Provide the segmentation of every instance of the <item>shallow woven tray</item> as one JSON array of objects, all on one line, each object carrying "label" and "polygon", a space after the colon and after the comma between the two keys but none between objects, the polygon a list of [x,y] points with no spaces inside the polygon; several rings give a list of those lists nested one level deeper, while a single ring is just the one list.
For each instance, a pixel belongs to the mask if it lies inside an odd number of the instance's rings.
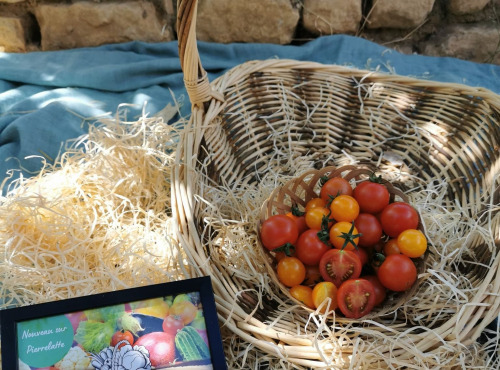
[{"label": "shallow woven tray", "polygon": [[[500,98],[488,90],[456,84],[439,83],[336,66],[290,60],[251,61],[237,66],[210,84],[202,67],[196,45],[196,20],[197,0],[180,0],[178,4],[179,53],[186,86],[192,105],[192,115],[180,141],[172,179],[172,206],[178,229],[177,238],[189,257],[195,275],[210,275],[213,282],[217,306],[227,348],[236,346],[234,337],[240,341],[240,350],[251,353],[273,368],[281,367],[378,368],[396,367],[440,369],[482,364],[484,354],[476,342],[486,326],[498,316],[500,304],[499,244]],[[426,325],[417,325],[398,309],[391,320],[363,322],[360,326],[338,323],[332,326],[316,320],[288,300],[276,286],[274,292],[266,292],[256,279],[242,277],[235,268],[229,269],[231,254],[236,247],[223,245],[225,236],[209,225],[208,209],[215,209],[223,220],[226,204],[207,204],[207,189],[215,187],[239,196],[244,191],[257,190],[270,172],[292,177],[297,176],[295,162],[339,166],[353,162],[396,175],[396,185],[411,197],[416,184],[443,184],[445,196],[435,198],[443,211],[459,209],[463,219],[473,219],[493,235],[475,235],[466,239],[468,253],[449,273],[467,278],[467,286],[451,287],[465,304],[456,305],[438,304],[425,308]],[[262,260],[255,256],[242,270],[254,271],[263,281]],[[242,364],[247,355],[239,352],[240,360],[233,360],[232,365]],[[255,228],[248,228],[248,240],[255,240]],[[439,255],[430,261],[438,264]],[[288,157],[277,154],[289,151]]]},{"label": "shallow woven tray", "polygon": [[[291,211],[293,206],[297,206],[303,210],[310,199],[319,197],[320,181],[323,177],[331,178],[340,176],[350,182],[352,186],[361,181],[366,181],[374,172],[367,167],[361,166],[346,165],[341,167],[327,167],[317,170],[307,171],[287,182],[282,186],[275,189],[262,205],[257,229],[260,233],[261,224],[269,217],[276,214],[285,214]],[[407,299],[413,295],[418,287],[417,281],[412,288],[402,293],[389,293],[383,305],[363,317],[362,320],[373,320],[392,312],[402,305]],[[275,284],[279,286],[283,294],[307,311],[315,312],[289,294],[289,289],[279,281],[276,271],[277,262],[273,254],[262,246],[262,250],[269,257],[263,259],[269,275]],[[384,184],[389,191],[391,203],[397,201],[409,202],[408,197],[401,190],[396,188],[389,182],[385,181]],[[427,254],[414,260],[418,273],[423,273],[425,269],[425,258]],[[336,317],[337,321],[346,323],[354,320]],[[422,230],[421,223],[418,228]]]}]

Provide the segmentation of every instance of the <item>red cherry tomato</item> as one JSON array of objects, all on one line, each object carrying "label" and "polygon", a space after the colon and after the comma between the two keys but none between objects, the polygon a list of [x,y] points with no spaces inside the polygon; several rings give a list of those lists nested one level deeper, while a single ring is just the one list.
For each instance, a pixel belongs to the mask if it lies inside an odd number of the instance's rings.
[{"label": "red cherry tomato", "polygon": [[352,195],[353,191],[352,187],[348,181],[343,178],[339,177],[333,177],[326,181],[322,186],[320,192],[320,196],[325,202],[329,202],[331,199],[331,197],[335,197],[342,194],[348,195]]},{"label": "red cherry tomato", "polygon": [[296,243],[295,256],[299,259],[306,265],[317,265],[325,252],[332,248],[319,239],[318,235],[319,229],[309,229],[300,235]]},{"label": "red cherry tomato", "polygon": [[371,282],[374,288],[375,294],[375,306],[377,306],[383,303],[386,297],[387,293],[387,292],[386,288],[382,285],[376,275],[366,275],[362,278]]},{"label": "red cherry tomato", "polygon": [[368,253],[364,248],[358,248],[353,250],[353,252],[357,254],[357,255],[360,259],[362,266],[363,266],[368,263],[369,258]]},{"label": "red cherry tomato", "polygon": [[359,240],[358,244],[363,247],[369,247],[375,245],[381,238],[383,234],[382,226],[378,220],[374,215],[367,213],[361,213],[354,222],[356,228],[358,232],[362,234]]},{"label": "red cherry tomato", "polygon": [[295,221],[285,215],[273,215],[264,221],[261,226],[260,235],[262,243],[269,251],[289,243],[294,245],[298,237],[298,229]]},{"label": "red cherry tomato", "polygon": [[292,213],[293,212],[289,212],[285,215],[288,217],[289,217],[296,222],[299,234],[299,235],[306,230],[307,230],[308,227],[305,221],[305,217],[304,215],[300,216],[297,216]]},{"label": "red cherry tomato", "polygon": [[405,291],[411,288],[417,279],[417,270],[413,261],[408,257],[402,254],[388,255],[377,271],[377,276],[383,286],[390,290],[400,292]]},{"label": "red cherry tomato", "polygon": [[379,183],[368,180],[360,183],[355,187],[353,193],[353,197],[358,201],[360,208],[361,212],[374,214],[380,212],[388,205],[390,200],[390,196],[389,192],[385,186]]},{"label": "red cherry tomato", "polygon": [[376,299],[374,287],[367,279],[351,279],[342,283],[338,289],[337,294],[337,300],[339,309],[346,317],[358,319],[367,314],[374,308]]},{"label": "red cherry tomato", "polygon": [[383,252],[385,256],[388,256],[394,254],[399,254],[401,253],[397,243],[397,239],[390,239],[384,244],[383,248]]},{"label": "red cherry tomato", "polygon": [[306,277],[302,285],[313,286],[322,281],[322,277],[319,269],[319,265],[312,266],[308,265],[305,265],[306,271]]},{"label": "red cherry tomato", "polygon": [[319,265],[321,275],[325,281],[329,281],[334,283],[338,288],[345,280],[358,278],[361,274],[362,266],[360,258],[352,251],[347,250],[331,249],[322,256]]},{"label": "red cherry tomato", "polygon": [[410,204],[403,202],[396,202],[388,205],[383,210],[380,217],[383,230],[389,237],[394,238],[398,236],[403,231],[409,229],[417,229],[419,220],[418,212]]}]

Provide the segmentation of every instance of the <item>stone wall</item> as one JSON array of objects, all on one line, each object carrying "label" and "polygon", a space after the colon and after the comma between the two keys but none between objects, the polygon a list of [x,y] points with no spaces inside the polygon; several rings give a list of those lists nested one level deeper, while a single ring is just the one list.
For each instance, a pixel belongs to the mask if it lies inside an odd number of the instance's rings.
[{"label": "stone wall", "polygon": [[[437,56],[449,56],[480,62],[500,64],[500,0],[199,0],[198,25],[198,40],[224,43],[235,42],[260,42],[282,44],[300,44],[321,35],[336,34],[356,35],[403,52]],[[36,50],[54,50],[92,46],[136,40],[151,42],[175,41],[175,18],[176,0],[0,0],[0,50],[11,52],[24,52]]]}]

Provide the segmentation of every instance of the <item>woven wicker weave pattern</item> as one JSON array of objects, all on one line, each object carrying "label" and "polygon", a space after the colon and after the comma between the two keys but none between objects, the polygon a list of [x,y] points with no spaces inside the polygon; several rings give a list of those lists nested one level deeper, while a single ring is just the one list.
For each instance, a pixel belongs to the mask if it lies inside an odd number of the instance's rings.
[{"label": "woven wicker weave pattern", "polygon": [[[497,317],[500,310],[500,256],[498,249],[500,234],[499,196],[500,176],[500,97],[484,89],[455,84],[440,83],[341,67],[289,60],[251,61],[236,67],[211,83],[211,91],[206,88],[202,79],[198,88],[195,82],[205,75],[196,48],[194,15],[196,11],[196,0],[179,1],[179,52],[185,78],[194,96],[192,114],[178,149],[172,184],[173,210],[178,226],[178,239],[191,261],[193,275],[211,275],[220,317],[228,338],[238,338],[274,364],[284,357],[283,367],[301,366],[315,368],[331,363],[339,367],[378,368],[392,365],[439,369],[480,363],[473,350],[467,355],[463,347],[473,345],[487,324]],[[442,291],[435,291],[431,297],[417,298],[411,314],[399,310],[391,320],[364,323],[363,327],[335,324],[335,330],[321,341],[305,328],[312,325],[306,311],[293,308],[294,304],[274,284],[275,292],[263,294],[266,288],[257,278],[243,277],[227,270],[228,256],[223,251],[236,246],[221,246],[224,235],[207,224],[212,204],[206,199],[208,189],[214,187],[238,195],[247,190],[257,189],[269,173],[279,173],[285,178],[297,177],[297,162],[300,168],[357,163],[394,176],[397,186],[412,199],[415,191],[429,184],[445,184],[445,196],[431,195],[441,210],[460,210],[463,218],[477,220],[478,225],[492,231],[492,236],[473,233],[463,238],[467,244],[467,256],[456,263],[442,260],[439,254],[430,256],[429,263],[434,269],[422,278],[439,280],[440,274],[432,275],[436,268],[451,269],[450,276],[462,275],[467,281],[460,286],[442,285],[456,293],[452,299],[431,306],[424,302],[440,299]],[[261,275],[265,257],[264,253],[248,262],[248,269]],[[229,205],[219,204],[218,214],[222,220]],[[248,231],[248,243],[255,238],[255,228]],[[366,339],[361,348],[357,336]],[[467,234],[469,229],[465,227],[456,231]],[[243,219],[240,228],[249,227]],[[355,350],[357,357],[348,357]]]}]

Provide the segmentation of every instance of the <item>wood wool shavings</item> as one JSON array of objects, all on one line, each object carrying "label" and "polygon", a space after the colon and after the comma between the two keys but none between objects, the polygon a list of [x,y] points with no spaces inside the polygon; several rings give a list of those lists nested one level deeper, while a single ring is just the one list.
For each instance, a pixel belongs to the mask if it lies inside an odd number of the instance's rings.
[{"label": "wood wool shavings", "polygon": [[143,118],[136,122],[125,122],[118,119],[105,120],[92,125],[87,136],[79,141],[75,141],[66,153],[52,166],[47,165],[38,176],[28,179],[20,179],[14,188],[0,200],[0,276],[1,308],[38,303],[175,280],[185,276],[184,257],[171,241],[170,196],[169,171],[178,131],[160,118]]}]

